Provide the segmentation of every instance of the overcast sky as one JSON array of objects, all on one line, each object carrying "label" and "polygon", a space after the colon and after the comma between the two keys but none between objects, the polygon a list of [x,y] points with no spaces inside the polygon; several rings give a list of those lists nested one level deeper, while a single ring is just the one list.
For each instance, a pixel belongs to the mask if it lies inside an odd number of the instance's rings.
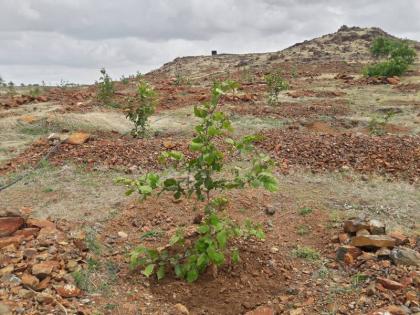
[{"label": "overcast sky", "polygon": [[80,83],[91,83],[99,77],[99,68],[105,67],[113,78],[154,69],[179,56],[209,54],[213,48],[221,52],[239,53],[277,51],[303,40],[334,32],[343,24],[350,26],[377,26],[394,35],[420,40],[420,0],[228,0],[0,0],[0,76],[7,81],[30,83],[40,82],[57,83],[61,80]]}]

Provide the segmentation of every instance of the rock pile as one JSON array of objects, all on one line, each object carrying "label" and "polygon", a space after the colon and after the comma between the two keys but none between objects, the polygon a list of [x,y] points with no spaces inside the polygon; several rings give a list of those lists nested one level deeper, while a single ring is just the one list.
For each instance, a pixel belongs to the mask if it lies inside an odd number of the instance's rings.
[{"label": "rock pile", "polygon": [[396,313],[384,308],[373,314],[408,314],[420,312],[419,292],[420,284],[420,254],[416,245],[416,240],[396,231],[387,234],[385,224],[375,219],[350,218],[343,223],[343,231],[332,240],[336,243],[341,243],[337,247],[336,258],[346,269],[355,271],[357,276],[362,274],[371,281],[362,292],[368,298],[374,296],[388,299],[388,305],[393,304],[394,309],[399,309],[401,313]]},{"label": "rock pile", "polygon": [[50,221],[28,218],[32,209],[24,208],[18,213],[0,213],[0,308],[5,310],[3,314],[34,314],[71,313],[86,314],[89,305],[84,305],[82,297],[83,293],[76,285],[71,273],[81,269],[87,254],[83,234],[68,236],[61,227]]}]

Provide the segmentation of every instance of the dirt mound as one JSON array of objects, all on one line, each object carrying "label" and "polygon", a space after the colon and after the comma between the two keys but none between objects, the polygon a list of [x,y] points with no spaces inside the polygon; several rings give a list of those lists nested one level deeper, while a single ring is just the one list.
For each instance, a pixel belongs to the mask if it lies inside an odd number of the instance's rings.
[{"label": "dirt mound", "polygon": [[[175,150],[186,151],[187,143],[179,139],[168,138],[136,139],[109,134],[106,136],[94,137],[89,142],[78,145],[63,143],[55,153],[49,157],[49,161],[54,165],[63,165],[69,161],[84,164],[89,168],[96,166],[100,166],[113,169],[121,168],[134,170],[138,168],[143,169],[157,169],[161,167],[158,160],[161,153],[166,150]],[[17,169],[23,165],[34,165],[45,156],[51,148],[51,144],[46,140],[41,140],[29,148],[15,159],[11,160],[0,168],[0,172],[6,172]]]},{"label": "dirt mound", "polygon": [[394,136],[374,137],[365,135],[344,133],[339,135],[323,134],[311,134],[294,131],[271,130],[263,133],[266,139],[259,143],[260,147],[270,152],[284,169],[294,165],[299,165],[307,167],[314,171],[336,170],[352,168],[357,171],[363,173],[376,172],[406,179],[412,182],[418,182],[420,175],[420,137],[410,136]]},{"label": "dirt mound", "polygon": [[231,108],[231,111],[237,114],[244,115],[251,115],[259,117],[292,118],[303,118],[325,116],[343,115],[349,112],[349,111],[346,105],[339,101],[329,101],[324,103],[315,102],[303,105],[294,103],[281,103],[277,106],[259,106],[249,105],[235,106]]}]

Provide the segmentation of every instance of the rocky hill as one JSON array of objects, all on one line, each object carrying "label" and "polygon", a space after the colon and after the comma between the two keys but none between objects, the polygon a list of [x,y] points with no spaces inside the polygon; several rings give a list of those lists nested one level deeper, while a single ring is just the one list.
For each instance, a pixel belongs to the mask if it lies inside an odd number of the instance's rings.
[{"label": "rocky hill", "polygon": [[[160,68],[150,73],[153,74],[165,74],[171,76],[181,75],[189,77],[193,79],[198,79],[210,73],[214,76],[225,73],[232,72],[242,69],[250,69],[252,72],[274,67],[278,65],[302,63],[312,64],[329,63],[346,61],[347,63],[358,64],[363,64],[371,60],[371,55],[369,49],[372,42],[376,37],[383,36],[397,38],[376,27],[366,28],[344,26],[339,28],[337,32],[295,44],[281,51],[264,53],[238,54],[221,54],[213,56],[190,56],[177,58],[171,62],[165,64]],[[420,42],[411,41],[415,48],[420,51]]]}]

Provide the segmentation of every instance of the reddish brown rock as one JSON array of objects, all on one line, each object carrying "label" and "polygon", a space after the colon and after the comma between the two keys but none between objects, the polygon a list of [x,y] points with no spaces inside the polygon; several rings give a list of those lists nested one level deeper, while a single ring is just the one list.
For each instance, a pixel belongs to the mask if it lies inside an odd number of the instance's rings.
[{"label": "reddish brown rock", "polygon": [[400,79],[398,77],[394,76],[395,77],[390,77],[386,78],[387,83],[391,84],[392,85],[396,85],[400,83]]},{"label": "reddish brown rock", "polygon": [[21,280],[24,285],[29,287],[33,289],[35,289],[39,283],[39,279],[38,278],[27,273],[24,273],[22,276]]},{"label": "reddish brown rock", "polygon": [[405,287],[404,286],[404,285],[396,281],[391,280],[386,278],[381,277],[377,277],[377,282],[381,284],[384,288],[391,290],[399,290]]},{"label": "reddish brown rock", "polygon": [[79,132],[71,134],[66,140],[66,143],[74,145],[79,145],[84,143],[88,141],[90,137],[90,135],[86,133],[80,132]]},{"label": "reddish brown rock", "polygon": [[13,244],[13,245],[17,246],[21,245],[20,244],[24,239],[25,238],[21,235],[16,235],[18,236],[13,236],[0,238],[0,249]]},{"label": "reddish brown rock", "polygon": [[387,235],[395,239],[396,243],[397,246],[401,245],[405,245],[405,244],[409,243],[409,238],[405,235],[399,231],[392,231]]},{"label": "reddish brown rock", "polygon": [[11,235],[21,227],[24,223],[24,219],[20,217],[3,217],[1,218],[0,219],[0,237],[10,236]]},{"label": "reddish brown rock", "polygon": [[347,234],[349,233],[340,233],[338,236],[339,242],[343,244],[345,244],[349,243],[350,239],[349,235]]},{"label": "reddish brown rock", "polygon": [[244,314],[247,315],[273,315],[275,314],[274,310],[270,307],[266,306],[260,306],[254,310],[250,311]]},{"label": "reddish brown rock", "polygon": [[59,267],[59,263],[56,261],[46,261],[32,266],[32,274],[36,276],[37,278],[42,279],[43,279],[50,275],[53,271]]},{"label": "reddish brown rock", "polygon": [[25,239],[32,237],[36,237],[37,236],[39,232],[39,228],[24,228],[26,229],[19,230],[14,233],[14,235],[21,235],[25,237]]},{"label": "reddish brown rock", "polygon": [[352,239],[350,244],[357,247],[374,247],[378,248],[385,247],[394,247],[396,242],[393,238],[385,235],[364,235],[360,236],[356,236]]},{"label": "reddish brown rock", "polygon": [[369,226],[364,220],[356,218],[354,218],[345,221],[343,227],[344,231],[348,233],[355,233],[360,230],[367,229],[365,230],[369,229]]},{"label": "reddish brown rock", "polygon": [[81,290],[75,286],[70,284],[68,284],[62,287],[56,287],[56,290],[58,294],[62,297],[66,298],[77,297],[81,295]]},{"label": "reddish brown rock", "polygon": [[41,228],[56,228],[56,225],[52,222],[47,220],[39,219],[28,219],[27,221],[27,225],[29,226]]},{"label": "reddish brown rock", "polygon": [[361,255],[362,255],[363,252],[358,248],[354,246],[348,245],[344,245],[339,247],[336,253],[336,256],[337,260],[344,261],[347,254],[351,256],[353,259],[354,260]]}]

